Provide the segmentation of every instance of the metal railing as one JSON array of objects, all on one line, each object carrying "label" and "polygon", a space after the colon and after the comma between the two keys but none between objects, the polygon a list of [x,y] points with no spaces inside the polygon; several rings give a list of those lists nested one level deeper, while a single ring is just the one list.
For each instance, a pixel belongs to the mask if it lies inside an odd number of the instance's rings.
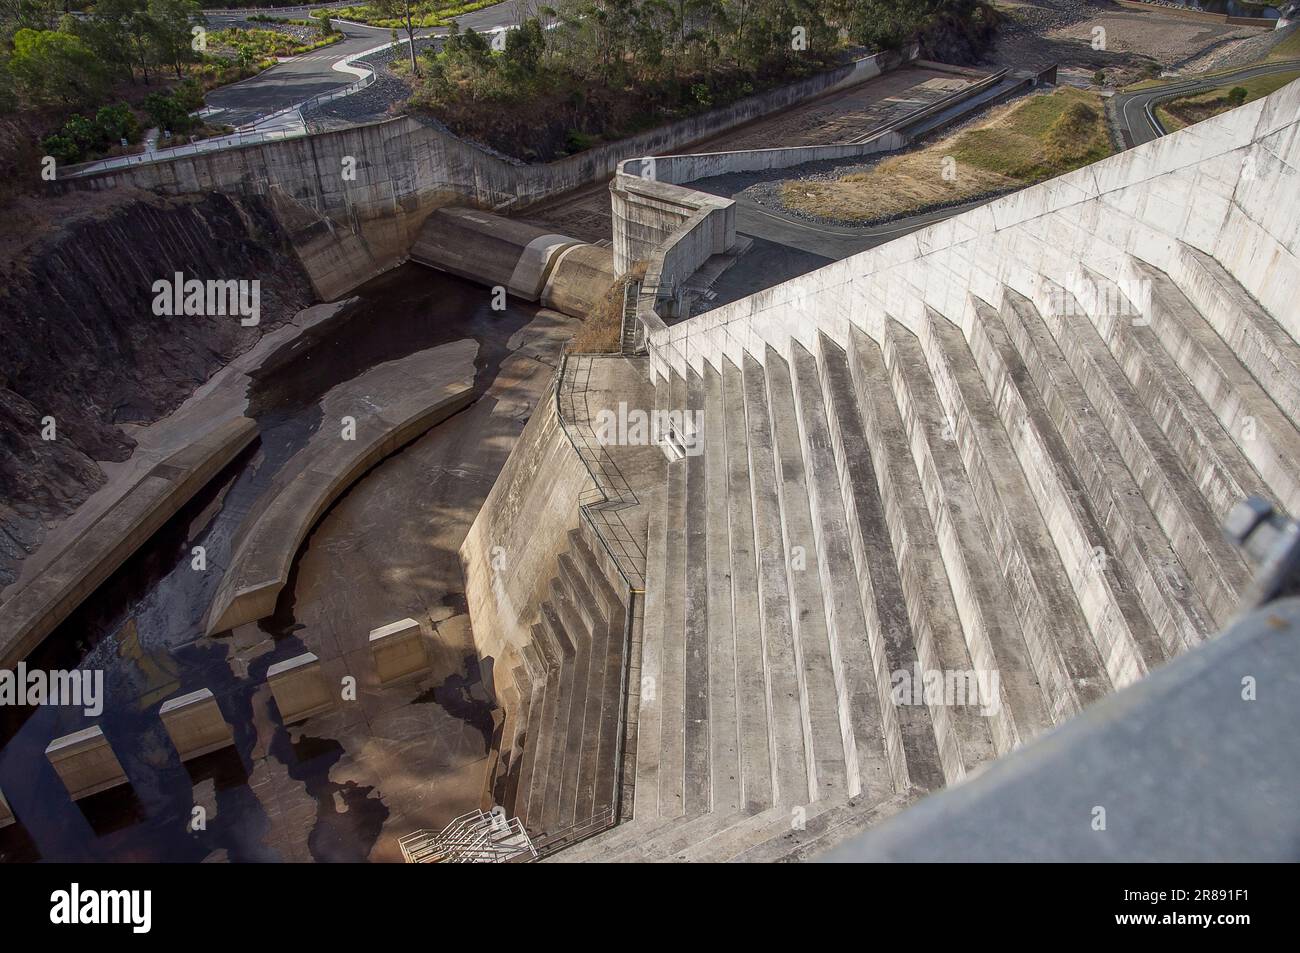
[{"label": "metal railing", "polygon": [[532,842],[537,854],[537,859],[542,859],[608,829],[618,820],[617,800],[614,805],[606,808],[589,818],[555,832],[547,832]]},{"label": "metal railing", "polygon": [[625,782],[623,766],[629,725],[629,678],[636,599],[644,592],[645,555],[618,512],[639,502],[614,461],[589,431],[590,412],[585,399],[592,357],[579,355],[578,373],[570,373],[570,358],[575,355],[564,354],[553,384],[554,409],[560,426],[587,471],[594,488],[579,498],[579,518],[585,520],[622,580],[627,592],[623,630],[623,650],[618,696],[620,700],[613,765],[615,783],[611,806],[560,831],[544,832],[533,845],[539,856],[548,855],[599,833],[617,824],[621,818]]},{"label": "metal railing", "polygon": [[439,832],[420,830],[399,839],[399,845],[406,863],[501,863],[537,859],[538,851],[518,818],[506,818],[504,814],[476,810],[457,817]]}]

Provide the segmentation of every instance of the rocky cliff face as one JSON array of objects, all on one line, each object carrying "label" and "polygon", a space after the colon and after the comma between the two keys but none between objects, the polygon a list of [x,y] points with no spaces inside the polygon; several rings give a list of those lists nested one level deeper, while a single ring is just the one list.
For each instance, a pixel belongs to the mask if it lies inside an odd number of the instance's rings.
[{"label": "rocky cliff face", "polygon": [[[27,245],[18,260],[0,263],[4,281],[0,297],[0,578],[0,587],[12,581],[14,566],[41,541],[46,525],[71,511],[105,480],[97,462],[126,460],[135,443],[120,425],[153,422],[173,410],[203,381],[259,337],[314,301],[311,285],[268,206],[260,200],[212,193],[192,200],[163,199],[144,195],[52,230],[49,235]],[[154,312],[154,283],[179,272],[187,279],[259,281],[260,324],[244,327],[238,315],[157,316]],[[53,418],[58,439],[42,440],[43,420]]]}]

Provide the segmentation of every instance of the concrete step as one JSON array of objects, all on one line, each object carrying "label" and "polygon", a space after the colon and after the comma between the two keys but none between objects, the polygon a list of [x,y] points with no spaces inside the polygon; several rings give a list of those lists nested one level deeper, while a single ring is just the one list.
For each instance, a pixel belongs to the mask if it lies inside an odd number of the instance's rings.
[{"label": "concrete step", "polygon": [[1102,549],[1100,565],[1108,572],[1112,562],[1119,561],[1130,576],[1167,657],[1204,640],[1218,628],[1148,505],[1113,442],[1033,303],[1011,289],[1004,289],[1000,316],[1007,334],[1021,360],[1021,371],[1031,379],[1050,422],[1034,425],[1046,433],[1055,431],[1079,484],[1077,489],[1105,529],[1111,548]]},{"label": "concrete step", "polygon": [[574,694],[574,660],[576,653],[574,637],[568,632],[553,602],[544,602],[541,607],[542,628],[548,638],[558,664],[558,681],[548,688],[537,767],[535,768],[528,816],[529,832],[540,834],[560,829],[557,822],[568,725]]},{"label": "concrete step", "polygon": [[730,858],[733,863],[787,863],[813,860],[844,840],[879,824],[908,807],[925,793],[913,790],[895,795],[883,801],[872,804],[853,802],[832,805],[807,821],[801,828],[790,828]]},{"label": "concrete step", "polygon": [[1220,521],[1212,511],[1180,459],[1084,311],[1084,306],[1067,289],[1041,278],[1035,290],[1034,303],[1070,369],[1122,459],[1212,617],[1221,626],[1237,612],[1241,593],[1249,582],[1249,574],[1239,552],[1223,538]]},{"label": "concrete step", "polygon": [[1042,518],[1035,508],[1024,504],[1033,497],[960,328],[938,313],[928,310],[920,338],[937,393],[955,433],[955,446],[962,459],[993,546],[992,552],[1006,581],[1034,664],[1057,711],[1076,711],[1105,695],[1115,680],[1125,684],[1140,674],[1123,665],[1123,658],[1109,671],[1099,653]]},{"label": "concrete step", "polygon": [[[775,349],[766,349],[765,366],[781,534],[780,552],[785,554],[793,646],[804,717],[809,784],[808,801],[849,793],[848,769],[852,766],[856,780],[858,765],[844,677],[834,653],[839,646],[832,632],[827,603],[826,576],[812,519],[803,447],[800,440],[798,414],[788,365]],[[868,761],[863,767],[872,783],[880,783],[880,772],[883,767],[885,784],[889,783],[879,724],[878,708],[872,695],[866,696],[864,710],[853,714],[867,721],[862,741]],[[861,639],[866,629],[860,621],[854,637]],[[874,741],[877,758],[869,749]]]},{"label": "concrete step", "polygon": [[738,675],[736,657],[729,517],[726,423],[722,375],[710,366],[705,367],[701,397],[703,416],[704,477],[708,504],[705,518],[707,571],[708,675],[707,695],[710,753],[711,809],[716,812],[733,813],[741,808],[741,740],[738,707]]},{"label": "concrete step", "polygon": [[[685,571],[687,556],[686,523],[687,501],[687,461],[683,458],[669,464],[665,520],[667,543],[663,622],[662,667],[656,688],[660,710],[659,815],[666,817],[681,816],[685,811],[685,720],[686,620]],[[674,374],[668,390],[669,401],[662,410],[679,410],[685,407],[686,395],[685,381]]]},{"label": "concrete step", "polygon": [[653,487],[643,501],[647,508],[646,579],[640,662],[640,697],[636,733],[636,780],[632,816],[638,821],[659,816],[658,800],[662,706],[658,690],[663,665],[664,608],[670,586],[667,576],[667,504],[668,488],[666,481]]},{"label": "concrete step", "polygon": [[[686,472],[686,549],[684,571],[685,645],[683,681],[684,721],[683,775],[684,813],[691,816],[709,810],[712,802],[711,733],[709,688],[710,670],[710,624],[708,597],[708,518],[709,501],[704,454],[688,454],[682,462]],[[704,381],[688,368],[686,402],[678,406],[695,420],[694,412],[704,407]]]},{"label": "concrete step", "polygon": [[1220,524],[1234,504],[1247,495],[1268,495],[1265,485],[1170,353],[1152,325],[1152,315],[1141,313],[1139,303],[1128,300],[1116,283],[1082,266],[1078,283],[1082,306],[1153,419],[1154,418]]},{"label": "concrete step", "polygon": [[[583,769],[580,773],[578,817],[591,816],[613,806],[619,765],[616,760],[622,718],[625,706],[623,676],[625,662],[627,611],[617,592],[611,587],[605,574],[599,570],[598,559],[588,546],[586,533],[576,532],[572,537],[572,552],[578,565],[587,567],[587,577],[607,619],[602,648],[596,648],[594,641],[589,690],[590,696],[599,699],[599,711],[594,713],[598,726],[595,732],[588,731],[588,747],[584,747]],[[590,804],[585,801],[590,791]]]},{"label": "concrete step", "polygon": [[[851,797],[883,798],[907,783],[901,739],[889,690],[889,668],[879,652],[879,625],[869,627],[860,589],[861,568],[856,560],[842,488],[841,458],[837,455],[821,375],[815,356],[796,343],[791,354],[796,413],[785,429],[797,430],[800,457],[804,461],[812,532],[816,545],[819,581],[826,617],[849,783],[844,792]],[[876,646],[871,640],[874,627]]]},{"label": "concrete step", "polygon": [[[580,690],[582,705],[581,720],[576,735],[570,737],[566,756],[576,763],[574,788],[564,792],[565,806],[561,821],[567,816],[568,802],[573,801],[573,823],[581,823],[593,815],[594,794],[599,765],[599,747],[604,701],[605,669],[610,638],[610,624],[600,600],[588,586],[584,571],[577,567],[581,557],[576,551],[578,535],[577,530],[570,532],[570,552],[561,556],[560,563],[561,576],[568,575],[568,584],[576,602],[580,605],[586,600],[598,607],[593,613],[587,656],[585,681]],[[578,665],[578,677],[582,677],[582,664]],[[613,770],[612,765],[605,768],[607,774]]]},{"label": "concrete step", "polygon": [[541,637],[539,624],[533,624],[532,629],[532,640],[523,647],[520,654],[531,686],[528,717],[522,724],[523,730],[517,759],[519,768],[509,792],[509,799],[504,803],[511,815],[523,817],[526,813],[529,787],[531,779],[542,715],[548,672],[538,644]]},{"label": "concrete step", "polygon": [[808,737],[809,714],[802,686],[792,621],[786,550],[781,519],[781,508],[765,373],[758,361],[747,355],[744,361],[743,374],[748,457],[758,570],[759,629],[764,650],[774,771],[773,803],[802,802],[815,799],[808,768],[812,739]]},{"label": "concrete step", "polygon": [[544,605],[542,609],[542,621],[533,627],[534,645],[539,649],[546,671],[541,698],[534,701],[534,709],[537,718],[532,735],[532,757],[523,764],[526,772],[521,780],[516,812],[529,832],[541,832],[541,819],[550,764],[551,745],[556,736],[556,724],[560,701],[563,654],[553,635],[553,628],[545,621],[548,607]]},{"label": "concrete step", "polygon": [[1293,514],[1300,510],[1300,433],[1239,358],[1166,274],[1131,256],[1126,259],[1127,274],[1143,295],[1138,309],[1151,320],[1151,330],[1171,358],[1175,361],[1242,455],[1271,491],[1269,496]]},{"label": "concrete step", "polygon": [[516,678],[521,690],[521,711],[516,720],[517,731],[513,743],[510,769],[504,794],[500,802],[510,816],[518,816],[519,793],[521,789],[526,791],[527,775],[531,776],[531,763],[535,749],[534,738],[540,722],[540,712],[545,692],[545,678],[533,676],[526,672],[527,666],[521,666],[519,671],[525,671],[527,694],[523,693],[525,682]]},{"label": "concrete step", "polygon": [[1107,555],[1118,552],[1089,496],[1061,433],[1057,430],[1019,352],[1015,348],[998,312],[985,302],[972,296],[968,301],[969,351],[977,366],[1040,513],[1111,680],[1116,688],[1133,681],[1166,659],[1166,650],[1145,612],[1124,563]]},{"label": "concrete step", "polygon": [[566,665],[567,683],[562,679],[562,690],[567,689],[567,718],[563,717],[566,698],[561,700],[562,719],[557,724],[563,736],[555,747],[547,787],[548,806],[542,817],[548,833],[565,829],[574,825],[577,800],[577,785],[589,700],[587,694],[592,642],[592,634],[578,607],[586,595],[585,587],[575,591],[577,584],[569,555],[563,554],[559,557],[557,575],[551,582],[552,603],[574,648],[573,656]]},{"label": "concrete step", "polygon": [[722,394],[725,435],[726,487],[725,497],[728,526],[731,619],[735,650],[735,691],[738,731],[740,776],[739,809],[750,812],[762,811],[774,803],[773,766],[774,724],[769,717],[770,701],[759,611],[758,561],[748,448],[748,435],[743,374],[731,361],[723,361]]},{"label": "concrete step", "polygon": [[531,681],[523,664],[511,669],[511,683],[503,693],[502,706],[506,710],[498,750],[499,754],[496,772],[492,787],[492,800],[494,805],[512,808],[522,759],[522,743],[526,733],[532,693]]},{"label": "concrete step", "polygon": [[[962,622],[975,671],[998,671],[1001,702],[988,720],[1000,752],[1040,733],[1077,710],[1076,694],[1069,691],[1059,665],[1047,670],[1053,658],[1031,654],[1003,576],[990,555],[995,552],[957,447],[955,428],[941,405],[918,339],[896,321],[889,319],[885,325],[881,352],[901,420],[906,432]],[[1046,633],[1033,634],[1041,642]]]},{"label": "concrete step", "polygon": [[670,856],[664,856],[658,859],[673,862],[699,862],[720,863],[729,861],[761,844],[813,823],[823,814],[848,801],[842,794],[838,797],[825,799],[808,804],[781,805],[756,815],[734,818],[712,835],[704,838]]},{"label": "concrete step", "polygon": [[[863,553],[857,565],[870,577],[864,581],[864,604],[874,604],[891,673],[911,671],[970,671],[977,667],[964,636],[964,628],[912,454],[909,439],[897,409],[880,347],[863,333],[853,329],[846,368],[841,369],[835,347],[823,339],[822,358],[830,384],[827,389],[839,419],[843,455],[848,463],[857,520],[855,528]],[[943,705],[941,699],[931,704],[894,704],[903,734],[912,783],[923,788],[929,784],[923,737],[927,716],[936,740],[945,780],[952,784],[995,755],[995,741],[1004,752],[1015,745],[1014,726],[1010,717],[985,718],[975,707]],[[981,665],[996,665],[992,655],[979,655]],[[866,446],[867,458],[854,449],[858,439]],[[856,438],[855,409],[860,415],[861,438]],[[988,639],[975,643],[988,652]]]},{"label": "concrete step", "polygon": [[1300,425],[1300,346],[1240,285],[1221,264],[1209,255],[1180,242],[1168,275],[1231,351],[1293,424]]}]

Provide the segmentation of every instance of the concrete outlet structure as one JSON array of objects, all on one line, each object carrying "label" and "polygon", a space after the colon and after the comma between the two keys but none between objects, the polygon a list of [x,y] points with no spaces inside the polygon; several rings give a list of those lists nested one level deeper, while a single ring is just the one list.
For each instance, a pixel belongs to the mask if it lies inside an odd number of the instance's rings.
[{"label": "concrete outlet structure", "polygon": [[74,800],[81,799],[127,782],[127,778],[116,756],[99,726],[93,726],[53,740],[46,748],[46,756]]},{"label": "concrete outlet structure", "polygon": [[300,720],[332,708],[338,696],[330,690],[317,656],[311,653],[305,653],[293,658],[274,664],[267,670],[267,680],[280,712],[283,722],[288,723]]},{"label": "concrete outlet structure", "polygon": [[424,644],[422,628],[418,621],[408,618],[372,630],[369,635],[369,645],[376,672],[381,684],[386,684],[427,669],[429,664],[428,655]]},{"label": "concrete outlet structure", "polygon": [[160,710],[160,717],[183,762],[234,744],[233,735],[221,712],[211,691],[205,688],[164,702]]}]

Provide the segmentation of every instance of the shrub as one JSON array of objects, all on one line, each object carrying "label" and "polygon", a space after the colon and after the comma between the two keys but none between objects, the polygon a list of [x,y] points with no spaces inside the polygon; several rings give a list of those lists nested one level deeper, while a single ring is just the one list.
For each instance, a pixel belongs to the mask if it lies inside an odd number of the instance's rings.
[{"label": "shrub", "polygon": [[1241,106],[1246,100],[1249,94],[1247,88],[1238,86],[1231,89],[1227,95],[1227,99],[1230,105],[1235,108]]},{"label": "shrub", "polygon": [[140,133],[139,124],[135,116],[126,104],[120,103],[115,105],[101,107],[96,113],[95,124],[99,131],[102,143],[110,145],[120,143],[124,138],[128,143],[136,141]]}]

